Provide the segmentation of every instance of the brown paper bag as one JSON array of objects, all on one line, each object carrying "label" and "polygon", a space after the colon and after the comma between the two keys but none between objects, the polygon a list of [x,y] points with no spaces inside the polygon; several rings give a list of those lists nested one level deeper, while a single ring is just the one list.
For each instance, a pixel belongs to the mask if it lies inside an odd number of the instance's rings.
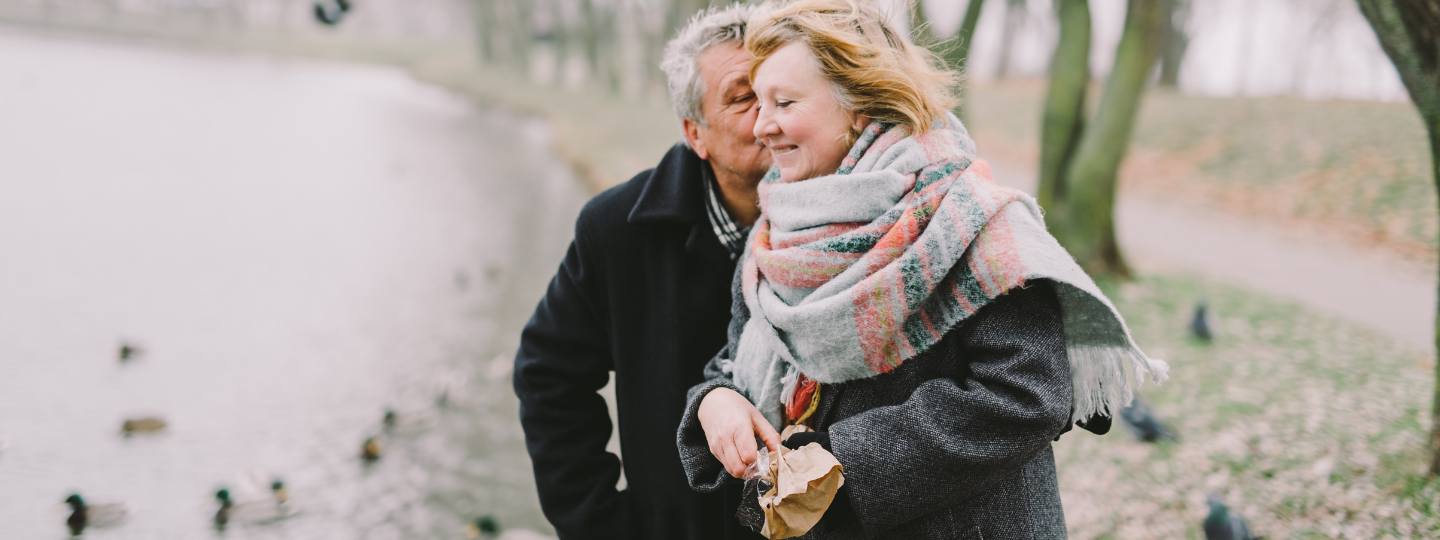
[{"label": "brown paper bag", "polygon": [[[781,449],[778,456],[773,456],[765,480],[771,484],[771,488],[758,497],[765,519],[761,534],[772,540],[795,537],[805,534],[819,521],[834,499],[844,482],[843,468],[832,454],[815,442],[795,450]],[[787,427],[782,437],[787,438],[794,430]]]}]

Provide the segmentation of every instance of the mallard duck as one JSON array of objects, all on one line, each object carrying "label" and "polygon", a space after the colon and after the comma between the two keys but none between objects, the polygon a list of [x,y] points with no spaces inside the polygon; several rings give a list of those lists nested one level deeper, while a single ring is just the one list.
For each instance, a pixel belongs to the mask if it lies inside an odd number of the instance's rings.
[{"label": "mallard duck", "polygon": [[168,424],[165,420],[158,417],[139,417],[123,420],[121,429],[122,433],[127,436],[146,433],[157,433],[166,429]]},{"label": "mallard duck", "polygon": [[517,529],[502,531],[498,522],[494,517],[487,515],[476,519],[466,525],[466,536],[468,540],[553,540],[553,538],[529,530]]},{"label": "mallard duck", "polygon": [[413,435],[425,432],[435,426],[438,421],[433,414],[421,411],[409,411],[402,413],[390,408],[386,408],[382,416],[382,427],[387,435]]},{"label": "mallard duck", "polygon": [[118,349],[117,354],[118,359],[122,364],[138,358],[144,353],[144,349],[138,345],[127,341],[122,341]]},{"label": "mallard duck", "polygon": [[87,528],[104,528],[118,525],[123,522],[126,516],[126,510],[124,506],[118,503],[90,505],[77,493],[72,493],[63,501],[71,508],[71,512],[67,519],[66,523],[72,534],[78,536]]},{"label": "mallard duck", "polygon": [[244,501],[235,501],[227,487],[217,490],[215,497],[220,506],[213,517],[216,527],[222,529],[231,523],[268,523],[289,518],[296,514],[288,503],[288,497],[283,481],[277,480],[271,483],[271,497],[267,499]]},{"label": "mallard duck", "polygon": [[372,463],[376,461],[381,457],[382,449],[380,444],[377,438],[372,436],[367,438],[362,445],[361,458],[367,462]]}]

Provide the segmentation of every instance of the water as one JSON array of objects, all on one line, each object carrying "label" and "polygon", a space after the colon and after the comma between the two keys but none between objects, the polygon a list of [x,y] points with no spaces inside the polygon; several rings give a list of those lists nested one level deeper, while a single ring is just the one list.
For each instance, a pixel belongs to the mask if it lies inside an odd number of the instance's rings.
[{"label": "water", "polygon": [[[300,515],[277,525],[231,527],[225,538],[457,538],[472,517],[493,513],[504,525],[545,530],[516,417],[508,370],[517,332],[558,261],[584,193],[562,164],[548,153],[542,126],[502,113],[479,111],[458,97],[415,83],[398,70],[251,56],[208,54],[72,39],[0,29],[0,447],[0,538],[64,538],[65,496],[73,489],[93,502],[120,501],[128,506],[128,522],[88,538],[211,538],[212,492],[224,484],[244,498],[261,496],[272,475],[283,477]],[[362,438],[378,433],[385,407],[426,416],[433,425],[417,433],[381,437],[387,455],[371,467],[357,459]],[[170,428],[160,435],[125,438],[118,433],[123,418],[163,416]],[[115,358],[121,341],[139,343],[145,354],[125,365]],[[448,384],[452,404],[441,409],[434,398]]]}]

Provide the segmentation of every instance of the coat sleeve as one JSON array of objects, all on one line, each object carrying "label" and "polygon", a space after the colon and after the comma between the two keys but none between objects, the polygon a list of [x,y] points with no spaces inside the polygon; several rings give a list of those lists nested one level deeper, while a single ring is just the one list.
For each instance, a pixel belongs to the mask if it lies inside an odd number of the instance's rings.
[{"label": "coat sleeve", "polygon": [[737,262],[732,284],[732,299],[731,318],[727,333],[727,343],[706,365],[703,372],[705,380],[690,389],[681,422],[677,431],[677,447],[686,476],[691,488],[701,492],[713,492],[732,479],[715,456],[710,452],[706,438],[698,419],[698,410],[701,400],[712,390],[723,387],[739,392],[729,375],[722,367],[733,360],[733,350],[749,317],[749,313],[740,294],[740,278],[744,263],[743,259]]},{"label": "coat sleeve", "polygon": [[923,383],[899,404],[874,408],[833,423],[827,432],[831,450],[845,469],[845,496],[865,532],[873,535],[979,495],[989,486],[1045,448],[1068,423],[1073,396],[1060,309],[1052,284],[1041,281],[999,297],[949,333],[944,340],[959,339],[958,356],[941,360],[969,367],[954,378],[942,377]]},{"label": "coat sleeve", "polygon": [[605,449],[613,429],[607,406],[599,391],[608,382],[613,363],[609,350],[602,301],[604,293],[596,255],[587,249],[585,219],[583,211],[574,238],[560,267],[522,333],[513,371],[513,385],[519,400],[519,415],[533,467],[542,510],[562,539],[603,538],[626,538],[627,512],[623,493],[615,489],[620,473],[620,459]]}]

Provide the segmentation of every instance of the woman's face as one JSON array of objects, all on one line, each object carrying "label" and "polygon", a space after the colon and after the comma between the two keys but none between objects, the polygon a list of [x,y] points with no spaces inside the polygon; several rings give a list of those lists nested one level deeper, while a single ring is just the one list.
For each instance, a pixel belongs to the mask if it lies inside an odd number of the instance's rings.
[{"label": "woman's face", "polygon": [[768,149],[783,181],[796,181],[833,173],[839,166],[848,150],[848,138],[852,129],[858,129],[859,117],[841,105],[831,84],[821,73],[819,63],[804,43],[796,41],[784,46],[767,58],[756,71],[753,84],[760,106],[753,133]]}]

